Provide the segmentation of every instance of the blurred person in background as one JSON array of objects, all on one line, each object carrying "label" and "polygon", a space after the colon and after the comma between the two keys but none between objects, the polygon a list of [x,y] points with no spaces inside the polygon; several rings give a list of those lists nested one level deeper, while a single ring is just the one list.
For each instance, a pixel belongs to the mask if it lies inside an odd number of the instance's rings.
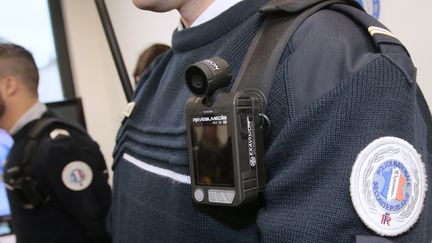
[{"label": "blurred person in background", "polygon": [[106,230],[106,216],[111,203],[111,190],[108,184],[108,175],[105,161],[97,145],[84,130],[76,125],[68,125],[69,121],[57,122],[42,126],[49,119],[60,119],[42,103],[38,99],[38,84],[39,76],[37,67],[31,53],[19,45],[4,43],[0,45],[0,127],[6,130],[14,138],[14,144],[8,156],[4,169],[4,181],[6,185],[12,216],[12,226],[18,243],[70,243],[74,242],[87,243],[101,243],[110,242],[110,238]]},{"label": "blurred person in background", "polygon": [[154,60],[156,58],[160,55],[168,51],[170,48],[169,46],[161,43],[156,43],[147,48],[143,50],[138,59],[133,74],[135,82],[135,86],[137,85],[140,78],[145,72],[149,70],[151,64]]}]

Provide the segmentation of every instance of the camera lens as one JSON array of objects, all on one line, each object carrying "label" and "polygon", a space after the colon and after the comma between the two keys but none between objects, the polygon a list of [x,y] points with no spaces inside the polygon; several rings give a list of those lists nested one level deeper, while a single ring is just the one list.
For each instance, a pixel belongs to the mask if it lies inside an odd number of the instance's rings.
[{"label": "camera lens", "polygon": [[201,89],[203,86],[203,82],[201,78],[202,77],[196,76],[198,75],[194,75],[192,78],[192,86],[196,89]]},{"label": "camera lens", "polygon": [[205,95],[205,94],[207,90],[207,79],[205,75],[202,71],[201,69],[195,67],[191,67],[186,74],[186,77],[188,85],[190,89],[194,94],[199,95]]},{"label": "camera lens", "polygon": [[223,59],[219,57],[215,57],[201,61],[189,66],[186,71],[186,81],[189,88],[195,95],[202,96],[211,96],[216,90],[229,84],[231,80],[231,69],[229,64]]}]

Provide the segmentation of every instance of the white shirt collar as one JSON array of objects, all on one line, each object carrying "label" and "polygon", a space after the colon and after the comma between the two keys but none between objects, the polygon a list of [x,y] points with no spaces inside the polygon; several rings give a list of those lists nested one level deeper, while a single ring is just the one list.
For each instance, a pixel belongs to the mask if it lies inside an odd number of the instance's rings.
[{"label": "white shirt collar", "polygon": [[28,109],[16,122],[9,132],[12,135],[16,134],[19,130],[32,121],[36,120],[41,118],[43,114],[47,111],[47,109],[46,105],[40,102],[37,102]]},{"label": "white shirt collar", "polygon": [[[190,27],[194,27],[202,24],[218,16],[236,4],[242,1],[243,0],[215,0],[198,18],[194,21]],[[181,22],[180,20],[180,23],[178,27],[178,31],[180,31],[184,29],[185,28]]]}]

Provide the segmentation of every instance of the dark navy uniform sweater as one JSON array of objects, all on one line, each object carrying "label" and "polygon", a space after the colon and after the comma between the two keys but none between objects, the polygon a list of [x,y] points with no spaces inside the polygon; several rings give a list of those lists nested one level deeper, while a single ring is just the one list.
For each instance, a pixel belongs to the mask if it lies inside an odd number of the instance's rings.
[{"label": "dark navy uniform sweater", "polygon": [[[45,243],[52,242],[58,243],[77,242],[88,243],[92,242],[96,243],[111,242],[106,230],[106,218],[111,202],[111,190],[108,184],[108,176],[105,162],[97,144],[86,134],[74,128],[56,124],[52,124],[41,133],[39,141],[34,149],[29,165],[31,172],[30,176],[36,181],[38,190],[45,196],[50,198],[47,202],[34,209],[25,209],[15,191],[7,190],[12,214],[12,226],[18,243]],[[82,190],[72,190],[67,187],[62,177],[62,173],[67,165],[75,160],[85,163],[91,168],[93,177],[90,185]],[[28,141],[27,134],[37,122],[33,121],[22,128],[14,136],[14,145],[9,154],[5,169],[9,169],[17,165],[17,161],[22,161],[24,148]],[[59,128],[67,130],[70,135],[56,139],[51,138],[50,134],[53,130]],[[49,111],[44,114],[42,118],[48,118],[56,116]],[[84,176],[89,176],[88,172]]]},{"label": "dark navy uniform sweater", "polygon": [[[267,183],[264,195],[264,203],[255,217],[246,217],[245,213],[221,208],[212,211],[198,209],[192,205],[189,181],[185,119],[184,114],[185,102],[191,95],[187,88],[184,75],[187,66],[201,60],[219,56],[228,61],[232,67],[234,80],[250,43],[262,21],[258,8],[267,0],[250,0],[241,2],[209,22],[192,28],[174,32],[171,51],[156,61],[151,71],[142,77],[134,99],[136,105],[132,113],[119,130],[115,152],[113,201],[111,230],[114,242],[349,242],[357,236],[377,235],[361,221],[355,210],[350,195],[350,178],[354,162],[361,151],[377,138],[391,136],[401,138],[414,146],[421,155],[428,177],[432,179],[430,113],[418,87],[410,82],[401,68],[392,59],[381,54],[373,44],[367,31],[345,15],[333,10],[321,10],[306,20],[291,39],[280,61],[270,94],[266,113],[272,123],[271,135],[265,142]],[[430,242],[432,238],[432,193],[427,192],[422,212],[416,224],[409,231],[388,239],[398,242]],[[240,227],[232,227],[231,218],[241,221],[242,214],[246,223]]]}]

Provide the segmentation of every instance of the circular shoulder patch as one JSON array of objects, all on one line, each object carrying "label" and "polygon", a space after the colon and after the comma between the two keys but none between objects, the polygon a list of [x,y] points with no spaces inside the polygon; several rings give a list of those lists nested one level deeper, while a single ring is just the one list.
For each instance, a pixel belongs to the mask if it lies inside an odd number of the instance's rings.
[{"label": "circular shoulder patch", "polygon": [[83,162],[79,161],[75,161],[71,162],[65,166],[62,172],[62,180],[65,186],[69,189],[75,191],[80,191],[85,189],[91,184],[93,177],[93,173],[89,165]]},{"label": "circular shoulder patch", "polygon": [[423,162],[414,147],[404,140],[394,137],[383,137],[373,141],[358,156],[353,167],[350,182],[350,189],[352,202],[357,213],[362,220],[370,229],[383,236],[395,236],[403,233],[407,231],[415,224],[419,217],[423,207],[427,185],[425,170]]}]

